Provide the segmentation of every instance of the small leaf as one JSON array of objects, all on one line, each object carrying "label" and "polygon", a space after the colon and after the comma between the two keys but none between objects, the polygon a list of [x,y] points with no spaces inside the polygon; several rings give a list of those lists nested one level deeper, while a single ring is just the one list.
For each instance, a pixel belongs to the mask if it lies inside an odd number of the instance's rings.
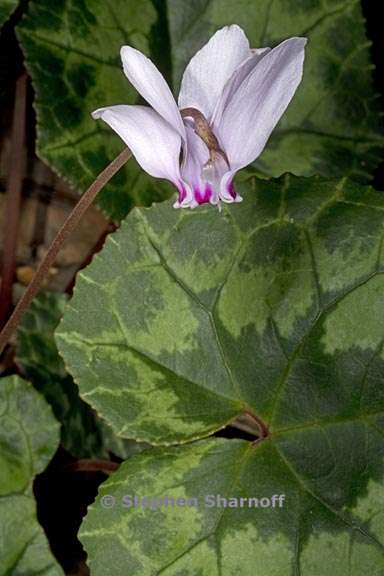
[{"label": "small leaf", "polygon": [[307,176],[317,173],[327,176],[350,176],[363,181],[369,179],[382,157],[384,144],[382,123],[378,121],[379,106],[374,91],[372,80],[372,65],[370,61],[370,43],[366,37],[360,2],[356,0],[341,0],[323,2],[319,0],[239,0],[235,2],[220,0],[185,2],[181,0],[167,0],[174,71],[174,78],[178,84],[185,66],[193,55],[217,29],[230,24],[238,24],[245,30],[252,47],[274,46],[290,36],[303,36],[308,38],[303,80],[297,92],[259,160],[254,165],[255,169],[271,176],[278,176],[285,172]]},{"label": "small leaf", "polygon": [[[92,111],[103,106],[118,104],[135,104],[139,96],[123,74],[119,53],[121,45],[128,44],[148,53],[152,27],[156,26],[157,14],[150,0],[142,0],[138,10],[136,0],[119,0],[115,2],[106,2],[78,0],[74,3],[67,3],[62,0],[34,0],[29,3],[28,12],[18,29],[18,35],[25,54],[26,64],[33,81],[38,127],[38,148],[39,156],[80,191],[84,191],[96,177],[122,150],[122,142],[111,130],[91,118]],[[148,204],[153,200],[167,198],[173,190],[168,183],[155,181],[145,174],[132,158],[100,194],[99,204],[112,219],[121,219],[134,204]]]},{"label": "small leaf", "polygon": [[51,459],[59,444],[59,426],[46,402],[32,386],[18,377],[14,376],[1,379],[0,384],[0,529],[1,536],[0,557],[0,576],[25,574],[34,575],[61,576],[63,572],[52,556],[44,533],[36,518],[36,507],[32,491],[32,482],[35,475],[43,471]]}]

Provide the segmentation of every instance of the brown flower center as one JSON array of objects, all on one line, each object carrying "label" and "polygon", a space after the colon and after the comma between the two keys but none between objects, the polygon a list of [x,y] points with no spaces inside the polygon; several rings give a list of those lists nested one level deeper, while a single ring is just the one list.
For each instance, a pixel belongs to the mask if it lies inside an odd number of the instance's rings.
[{"label": "brown flower center", "polygon": [[210,159],[212,163],[220,156],[223,157],[229,168],[229,161],[224,151],[220,147],[217,139],[204,115],[198,110],[192,107],[188,107],[180,110],[182,118],[188,117],[192,118],[194,122],[194,131],[202,140],[206,145],[209,151]]}]

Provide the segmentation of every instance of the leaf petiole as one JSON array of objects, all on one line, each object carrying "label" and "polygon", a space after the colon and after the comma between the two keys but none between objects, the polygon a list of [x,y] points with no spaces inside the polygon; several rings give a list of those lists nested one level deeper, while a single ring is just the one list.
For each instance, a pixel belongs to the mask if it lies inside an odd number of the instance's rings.
[{"label": "leaf petiole", "polygon": [[235,419],[230,425],[235,428],[255,436],[257,442],[258,441],[264,439],[269,435],[269,431],[267,425],[250,411],[246,410]]}]

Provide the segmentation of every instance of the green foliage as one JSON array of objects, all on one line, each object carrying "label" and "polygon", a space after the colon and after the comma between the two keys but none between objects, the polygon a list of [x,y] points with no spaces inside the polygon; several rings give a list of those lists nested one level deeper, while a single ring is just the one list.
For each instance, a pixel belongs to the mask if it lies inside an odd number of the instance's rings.
[{"label": "green foliage", "polygon": [[308,38],[303,82],[264,151],[254,168],[270,176],[278,176],[285,172],[307,176],[317,173],[327,176],[350,176],[360,180],[369,180],[383,153],[383,130],[378,119],[378,109],[372,84],[370,54],[359,0],[237,0],[221,0],[185,2],[181,0],[168,0],[168,5],[174,77],[178,84],[186,63],[219,27],[236,22],[244,29],[253,47],[273,46],[290,36],[304,36]]},{"label": "green foliage", "polygon": [[138,450],[142,445],[117,438],[108,425],[98,418],[94,411],[79,396],[77,387],[72,378],[68,373],[58,352],[53,335],[62,315],[67,297],[63,294],[42,292],[33,302],[25,314],[18,330],[18,344],[17,361],[23,372],[36,388],[41,392],[52,407],[56,418],[62,423],[61,432],[61,441],[64,447],[74,455],[80,458],[88,458],[92,457],[107,458],[110,451],[123,458]]},{"label": "green foliage", "polygon": [[[83,395],[120,435],[162,444],[186,444],[148,451],[129,460],[103,487],[100,495],[113,495],[116,506],[104,510],[99,497],[83,527],[81,536],[89,555],[93,575],[132,574],[253,575],[257,565],[265,576],[300,572],[304,576],[371,572],[378,575],[383,567],[384,524],[382,512],[383,440],[383,269],[384,197],[370,188],[343,180],[303,179],[287,176],[275,181],[244,180],[240,192],[244,197],[243,204],[225,206],[220,214],[209,206],[193,211],[173,210],[169,201],[149,209],[135,209],[79,278],[74,296],[56,333],[60,350]],[[283,493],[287,499],[283,508],[229,509],[194,507],[147,510],[122,506],[122,495],[202,497],[206,494],[240,497],[269,497]],[[202,440],[248,410],[262,420],[269,429],[268,437],[254,444],[245,441],[217,439]]]},{"label": "green foliage", "polygon": [[[116,104],[135,104],[138,96],[124,75],[121,66],[119,52],[122,45],[129,44],[144,52],[149,52],[152,31],[156,32],[157,14],[150,0],[141,0],[139,10],[136,0],[119,0],[115,2],[101,2],[97,0],[79,1],[72,3],[61,0],[32,0],[29,4],[28,11],[17,32],[25,54],[26,62],[35,90],[35,106],[37,115],[38,149],[39,156],[80,191],[84,191],[104,167],[115,158],[122,149],[122,141],[110,130],[90,117],[91,112],[99,107]],[[101,193],[99,201],[101,207],[114,219],[119,219],[127,213],[133,204],[147,204],[154,200],[168,197],[172,188],[168,184],[156,182],[144,173],[134,161],[130,160]]]},{"label": "green foliage", "polygon": [[32,483],[35,475],[43,471],[54,454],[59,442],[59,427],[47,403],[30,384],[15,376],[1,379],[0,384],[0,560],[0,576],[20,575],[37,576],[43,574],[47,576],[62,576],[63,572],[52,556],[44,533],[36,518],[36,507],[32,491]]},{"label": "green foliage", "polygon": [[0,27],[4,24],[9,17],[16,8],[18,4],[18,0],[0,0]]}]

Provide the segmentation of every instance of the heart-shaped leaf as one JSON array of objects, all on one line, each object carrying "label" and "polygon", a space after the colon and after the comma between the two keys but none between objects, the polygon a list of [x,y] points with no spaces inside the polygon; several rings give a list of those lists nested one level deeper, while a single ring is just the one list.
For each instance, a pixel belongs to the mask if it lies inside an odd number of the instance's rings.
[{"label": "heart-shaped leaf", "polygon": [[[377,575],[383,567],[382,476],[384,393],[383,269],[384,197],[370,189],[344,180],[300,179],[288,175],[274,182],[251,179],[242,183],[243,204],[226,206],[220,214],[210,206],[193,211],[174,211],[169,202],[146,209],[135,209],[79,278],[74,296],[57,331],[58,346],[85,399],[107,419],[118,434],[160,444],[183,443],[209,435],[237,418],[238,423],[246,416],[261,433],[258,443],[213,439],[175,448],[162,448],[133,458],[101,490],[116,499],[113,510],[103,510],[97,501],[82,532],[94,574],[254,574],[256,564],[263,575],[299,573],[305,576],[348,573],[358,576],[363,565]],[[224,510],[197,506],[147,511],[122,506],[122,495],[196,497],[202,502],[206,494],[238,498],[285,496],[284,506]]]},{"label": "heart-shaped leaf", "polygon": [[35,475],[43,471],[52,457],[59,443],[59,426],[54,418],[50,408],[41,395],[28,383],[15,376],[1,379],[0,384],[0,555],[0,576],[6,576],[26,574],[31,576],[43,574],[49,576],[62,576],[63,572],[52,556],[44,533],[36,518],[36,507],[32,491],[32,482]]},{"label": "heart-shaped leaf", "polygon": [[[383,339],[380,290],[384,281],[381,275],[384,197],[353,183],[286,177],[276,182],[246,181],[241,192],[246,200],[240,205],[225,207],[220,214],[210,206],[197,211],[173,210],[169,202],[147,209],[135,209],[89,267],[79,274],[75,294],[57,332],[59,348],[84,397],[122,436],[146,439],[152,443],[173,443],[201,437],[221,428],[245,410],[255,413],[275,429],[360,410],[355,391],[356,381],[363,378],[366,362],[380,363],[379,348]],[[371,392],[368,381],[364,394],[369,403]],[[333,389],[341,376],[340,389]]]},{"label": "heart-shaped leaf", "polygon": [[188,61],[219,27],[237,22],[244,29],[253,47],[273,46],[290,36],[304,36],[308,38],[303,80],[294,98],[273,134],[265,151],[255,165],[256,169],[267,175],[278,176],[287,171],[300,175],[322,174],[326,176],[350,176],[362,180],[368,179],[381,159],[384,141],[382,125],[378,124],[378,108],[371,79],[372,67],[360,2],[355,0],[239,0],[233,3],[220,0],[185,2],[181,0],[167,0],[174,71],[174,78],[177,84]]},{"label": "heart-shaped leaf", "polygon": [[[35,91],[35,106],[37,114],[38,150],[40,157],[79,190],[84,191],[102,169],[118,155],[122,148],[121,140],[109,129],[91,118],[92,111],[103,106],[118,104],[134,104],[137,100],[137,94],[123,74],[119,54],[121,45],[128,44],[147,53],[156,29],[158,16],[150,0],[141,0],[139,10],[136,0],[122,0],[107,2],[78,0],[73,3],[62,0],[34,0],[29,3],[28,12],[18,29],[18,35],[25,54],[27,67],[31,75]],[[143,172],[134,161],[130,160],[105,188],[99,197],[100,206],[113,218],[118,219],[126,215],[133,204],[149,204],[153,199],[165,199],[173,189],[166,183],[157,183]]]}]

